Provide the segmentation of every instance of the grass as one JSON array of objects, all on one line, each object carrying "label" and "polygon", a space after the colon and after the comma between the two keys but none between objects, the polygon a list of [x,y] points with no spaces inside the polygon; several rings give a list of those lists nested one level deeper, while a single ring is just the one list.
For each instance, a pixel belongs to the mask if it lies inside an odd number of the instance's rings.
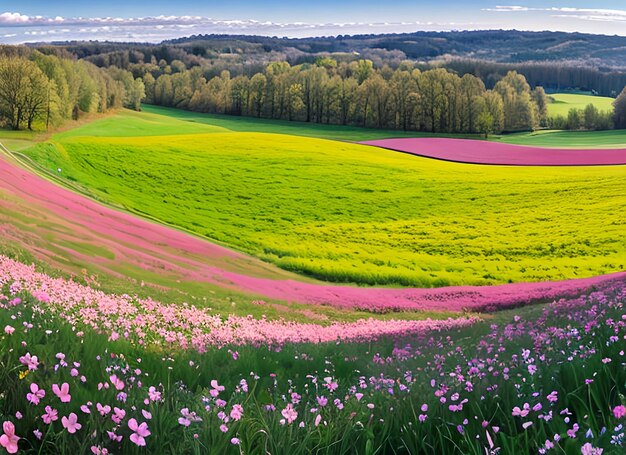
[{"label": "grass", "polygon": [[75,128],[57,134],[54,138],[59,139],[82,136],[95,137],[126,137],[172,135],[177,134],[198,134],[227,131],[227,129],[220,126],[199,122],[190,121],[183,116],[165,116],[154,113],[149,109],[142,112],[137,112],[125,109],[116,115],[104,117]]},{"label": "grass", "polygon": [[588,104],[592,104],[600,111],[612,111],[614,98],[579,94],[572,94],[556,93],[548,96],[554,100],[548,106],[548,115],[551,117],[560,116],[567,117],[569,110],[573,108],[583,110]]},{"label": "grass", "polygon": [[621,213],[626,197],[622,190],[626,184],[626,167],[576,168],[532,168],[476,166],[440,162],[358,145],[292,136],[255,133],[231,133],[127,138],[85,137],[80,128],[25,152],[47,169],[63,168],[63,177],[88,189],[96,196],[241,250],[291,271],[329,281],[378,285],[439,286],[461,284],[483,284],[575,278],[623,270],[626,256],[625,227]]},{"label": "grass", "polygon": [[546,130],[530,133],[522,133],[500,136],[497,140],[507,143],[529,146],[561,148],[609,148],[626,147],[626,130],[594,131],[563,131]]}]

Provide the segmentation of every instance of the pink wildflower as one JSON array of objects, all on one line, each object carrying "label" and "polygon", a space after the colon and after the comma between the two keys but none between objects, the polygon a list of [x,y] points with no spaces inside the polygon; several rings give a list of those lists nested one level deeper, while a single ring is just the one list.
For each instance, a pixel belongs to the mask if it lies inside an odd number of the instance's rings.
[{"label": "pink wildflower", "polygon": [[0,445],[6,449],[9,454],[17,453],[18,449],[18,442],[20,438],[15,435],[15,427],[13,423],[9,421],[5,421],[3,424],[3,430],[4,434],[0,438]]},{"label": "pink wildflower", "polygon": [[297,411],[294,410],[293,405],[289,403],[286,408],[281,411],[282,416],[286,419],[287,423],[291,424],[293,422],[297,419],[298,415]]},{"label": "pink wildflower", "polygon": [[146,446],[145,438],[150,436],[151,432],[149,431],[148,426],[146,422],[140,424],[133,418],[128,421],[128,425],[129,429],[134,432],[130,435],[130,440],[134,443],[139,446]]},{"label": "pink wildflower", "polygon": [[59,398],[61,402],[66,403],[70,402],[71,400],[71,396],[69,393],[69,384],[67,383],[63,383],[60,388],[57,384],[53,384],[52,387],[53,393]]},{"label": "pink wildflower", "polygon": [[78,416],[74,413],[70,413],[68,417],[63,416],[61,420],[64,428],[67,429],[68,433],[73,434],[82,428],[82,424],[78,423]]},{"label": "pink wildflower", "polygon": [[35,383],[31,383],[30,388],[31,392],[26,395],[27,399],[30,403],[34,405],[38,405],[41,399],[45,397],[45,390],[39,388],[39,386]]},{"label": "pink wildflower", "polygon": [[29,370],[37,370],[39,364],[38,357],[36,356],[31,356],[30,352],[25,354],[25,355],[20,357],[19,360],[23,365],[27,366]]}]

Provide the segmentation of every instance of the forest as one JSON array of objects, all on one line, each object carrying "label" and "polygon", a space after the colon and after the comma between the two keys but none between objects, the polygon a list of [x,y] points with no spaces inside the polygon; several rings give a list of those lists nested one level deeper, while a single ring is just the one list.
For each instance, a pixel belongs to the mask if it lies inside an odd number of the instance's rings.
[{"label": "forest", "polygon": [[547,97],[540,87],[532,89],[521,74],[511,72],[501,79],[492,90],[487,90],[481,79],[468,74],[461,77],[443,68],[421,71],[407,63],[394,70],[386,66],[377,69],[369,59],[339,64],[333,59],[324,58],[315,63],[292,66],[285,62],[270,63],[265,70],[250,77],[243,75],[232,77],[228,71],[207,81],[199,67],[181,71],[165,72],[156,78],[150,72],[143,75],[148,103],[202,112],[321,123],[444,133],[498,133],[504,131],[519,131],[533,129],[546,122]]},{"label": "forest", "polygon": [[104,112],[124,106],[139,109],[141,101],[145,96],[143,82],[128,71],[113,67],[104,69],[84,60],[79,60],[70,55],[47,55],[41,52],[24,47],[0,47],[0,121],[6,127],[14,130],[23,129],[47,129],[52,126],[57,126],[69,119],[77,120],[82,113]]}]

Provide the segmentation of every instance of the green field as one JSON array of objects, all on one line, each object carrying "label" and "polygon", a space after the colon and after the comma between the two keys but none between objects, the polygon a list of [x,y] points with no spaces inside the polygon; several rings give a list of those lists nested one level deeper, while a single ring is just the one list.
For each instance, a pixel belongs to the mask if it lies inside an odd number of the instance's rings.
[{"label": "green field", "polygon": [[[85,187],[95,195],[137,213],[150,216],[244,251],[289,270],[330,281],[431,287],[456,284],[487,284],[582,277],[624,269],[626,255],[625,226],[621,212],[626,204],[626,167],[576,168],[533,168],[477,166],[440,162],[349,143],[266,133],[216,132],[229,125],[190,124],[216,133],[172,136],[116,137],[87,137],[107,122],[109,135],[162,134],[166,125],[175,125],[186,112],[173,119],[151,113],[123,113],[116,124],[114,116],[54,137],[52,142],[41,144],[25,152],[47,169],[63,168],[62,176]],[[213,118],[200,116],[207,123]],[[133,126],[128,117],[137,118]]]},{"label": "green field", "polygon": [[592,104],[600,111],[612,111],[614,98],[589,95],[577,94],[561,94],[563,93],[549,95],[554,101],[548,105],[548,114],[550,117],[559,116],[567,117],[568,113],[570,109],[584,109],[588,104]]},{"label": "green field", "polygon": [[520,145],[541,147],[564,148],[586,148],[590,149],[605,148],[615,148],[626,147],[626,130],[592,131],[570,131],[545,130],[529,133],[523,133],[507,135],[499,137],[497,141]]}]

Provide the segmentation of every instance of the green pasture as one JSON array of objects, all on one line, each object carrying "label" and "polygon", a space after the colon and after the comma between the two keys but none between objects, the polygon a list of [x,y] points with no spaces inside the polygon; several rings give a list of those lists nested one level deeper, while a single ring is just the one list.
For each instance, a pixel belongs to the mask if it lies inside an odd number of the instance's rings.
[{"label": "green pasture", "polygon": [[559,116],[567,117],[568,113],[570,109],[584,109],[587,105],[592,104],[600,111],[613,111],[613,98],[600,96],[577,94],[570,94],[558,93],[549,95],[549,96],[553,101],[548,106],[548,114],[550,117]]},{"label": "green pasture", "polygon": [[497,139],[502,142],[521,145],[541,147],[564,148],[613,148],[626,147],[626,130],[592,131],[569,131],[545,130],[529,133],[521,133],[501,136]]}]

